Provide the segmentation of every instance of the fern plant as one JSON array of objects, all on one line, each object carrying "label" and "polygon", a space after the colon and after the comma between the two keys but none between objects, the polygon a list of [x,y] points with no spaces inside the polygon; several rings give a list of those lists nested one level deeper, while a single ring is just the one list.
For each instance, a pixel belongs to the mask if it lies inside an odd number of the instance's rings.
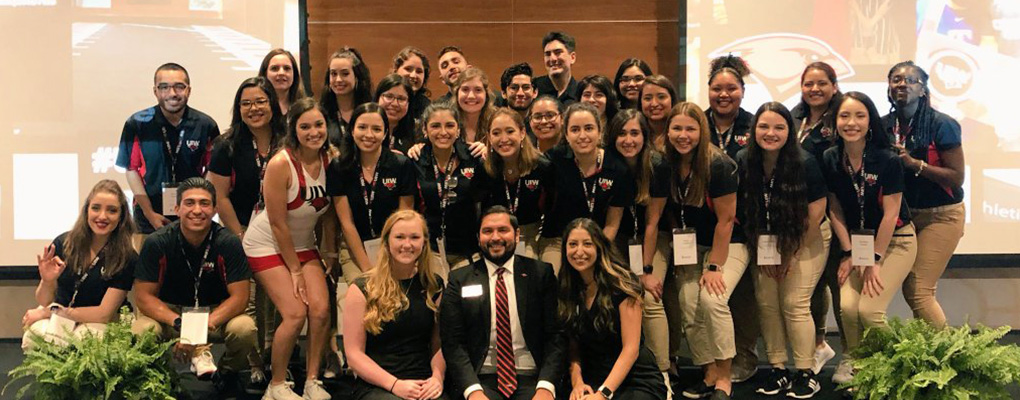
[{"label": "fern plant", "polygon": [[895,318],[888,321],[887,327],[867,330],[860,345],[853,353],[856,372],[853,381],[841,387],[853,387],[855,399],[923,399],[927,400],[1010,399],[1006,386],[1020,381],[1020,347],[1013,345],[1003,345],[998,342],[1011,328],[1007,326],[993,329],[979,325],[974,331],[969,325],[955,328],[936,329],[921,319],[914,319],[907,322]]},{"label": "fern plant", "polygon": [[33,338],[34,348],[26,353],[23,363],[8,373],[12,380],[3,388],[2,395],[16,382],[27,379],[28,383],[17,392],[17,398],[23,398],[30,393],[37,399],[161,399],[172,400],[177,389],[177,376],[171,364],[171,348],[175,342],[163,342],[152,330],[137,336],[131,333],[129,313],[126,307],[121,309],[121,320],[109,323],[102,337],[87,335],[81,338],[69,337],[66,345],[53,344],[38,336]]}]

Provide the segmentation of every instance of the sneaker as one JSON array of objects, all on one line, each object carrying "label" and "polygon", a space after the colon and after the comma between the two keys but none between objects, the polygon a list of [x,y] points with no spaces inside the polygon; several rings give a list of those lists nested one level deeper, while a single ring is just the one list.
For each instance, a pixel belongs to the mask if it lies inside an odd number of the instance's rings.
[{"label": "sneaker", "polygon": [[817,346],[814,355],[814,365],[812,368],[812,372],[817,375],[828,361],[835,357],[835,353],[833,349],[829,346],[827,342],[823,341],[823,347],[819,348]]},{"label": "sneaker", "polygon": [[819,392],[821,388],[820,384],[815,378],[815,374],[808,370],[801,370],[796,373],[789,391],[787,393],[787,397],[798,399],[809,399]]},{"label": "sneaker", "polygon": [[685,398],[692,399],[698,399],[707,398],[713,395],[713,391],[715,391],[715,386],[708,386],[703,380],[699,380],[698,384],[696,386],[685,389],[682,394]]},{"label": "sneaker", "polygon": [[740,383],[746,381],[751,378],[756,374],[757,370],[757,366],[747,366],[735,363],[731,366],[731,381],[734,383]]},{"label": "sneaker", "polygon": [[305,400],[300,396],[298,396],[292,389],[295,383],[288,381],[277,385],[270,384],[264,394],[261,400]]},{"label": "sneaker", "polygon": [[762,386],[757,389],[755,392],[766,395],[776,395],[789,389],[791,384],[789,373],[786,369],[774,368],[773,366]]},{"label": "sneaker", "polygon": [[710,400],[730,400],[731,396],[724,391],[719,389],[715,389],[710,398]]},{"label": "sneaker", "polygon": [[196,374],[201,379],[210,379],[217,370],[211,351],[207,348],[200,350],[191,360],[191,372]]},{"label": "sneaker", "polygon": [[331,396],[325,389],[321,380],[306,380],[303,392],[303,400],[330,400]]},{"label": "sneaker", "polygon": [[852,359],[846,356],[844,356],[838,365],[832,379],[835,384],[840,385],[850,382],[853,378],[854,374]]}]

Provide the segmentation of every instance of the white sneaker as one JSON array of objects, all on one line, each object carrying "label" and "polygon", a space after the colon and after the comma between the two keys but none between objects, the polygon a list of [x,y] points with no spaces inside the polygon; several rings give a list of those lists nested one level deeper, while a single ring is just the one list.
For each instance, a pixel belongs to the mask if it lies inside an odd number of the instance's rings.
[{"label": "white sneaker", "polygon": [[820,373],[821,370],[828,361],[835,357],[835,353],[833,349],[829,346],[827,342],[823,341],[823,347],[819,348],[817,346],[814,355],[814,364],[812,370],[816,375]]},{"label": "white sneaker", "polygon": [[213,357],[210,350],[207,348],[202,350],[191,359],[191,366],[190,370],[200,378],[210,378],[217,370]]},{"label": "white sneaker", "polygon": [[844,356],[838,365],[832,379],[834,383],[839,385],[850,382],[854,376],[854,370],[851,358]]},{"label": "white sneaker", "polygon": [[304,387],[303,396],[303,400],[330,400],[331,396],[325,389],[321,380],[307,380]]},{"label": "white sneaker", "polygon": [[288,381],[277,385],[270,384],[263,395],[262,400],[305,400],[300,396],[299,396],[292,390],[294,383]]}]

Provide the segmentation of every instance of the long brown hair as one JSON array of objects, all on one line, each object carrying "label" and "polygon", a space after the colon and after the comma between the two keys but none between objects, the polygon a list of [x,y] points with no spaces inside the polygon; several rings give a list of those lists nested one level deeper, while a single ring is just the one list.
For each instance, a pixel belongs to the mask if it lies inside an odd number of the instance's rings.
[{"label": "long brown hair", "polygon": [[624,126],[632,120],[636,120],[642,133],[643,141],[642,148],[637,156],[637,171],[632,171],[637,181],[637,192],[635,203],[645,205],[650,197],[650,183],[652,179],[652,171],[653,165],[652,161],[653,153],[656,153],[654,146],[651,142],[652,129],[644,115],[636,109],[623,109],[618,112],[614,118],[610,121],[603,138],[603,145],[607,152],[617,155],[622,161],[625,157],[620,153],[615,144],[618,137],[622,135]]},{"label": "long brown hair", "polygon": [[130,213],[127,198],[118,184],[114,180],[105,179],[100,181],[92,188],[83,205],[74,225],[64,238],[63,248],[66,263],[76,275],[83,275],[90,266],[92,260],[90,249],[94,233],[88,223],[89,207],[94,196],[99,193],[109,193],[117,197],[120,209],[120,220],[112,232],[103,251],[104,263],[103,279],[109,280],[121,271],[130,259],[134,258],[136,254],[132,244],[132,236],[135,232],[135,226]]},{"label": "long brown hair", "polygon": [[[486,140],[490,137],[488,133],[491,129],[492,122],[499,116],[505,116],[510,118],[517,126],[518,131],[522,133],[521,147],[518,155],[516,169],[521,172],[519,176],[523,177],[529,173],[538,165],[538,160],[541,155],[526,133],[524,119],[515,111],[509,108],[502,107],[495,110],[486,127]],[[491,146],[491,143],[485,143],[489,148],[492,153],[484,161],[484,167],[487,174],[492,177],[497,177],[502,176],[505,167],[503,159],[495,150],[495,146]]]},{"label": "long brown hair", "polygon": [[[667,117],[667,124],[671,124],[673,118],[683,115],[694,119],[698,124],[700,129],[699,142],[694,151],[694,157],[691,164],[691,176],[687,183],[686,196],[682,200],[684,205],[699,207],[704,203],[711,176],[711,163],[717,157],[723,155],[722,151],[711,142],[710,131],[705,113],[697,104],[690,102],[681,102],[674,106]],[[680,176],[682,156],[669,141],[667,136],[667,143],[665,147],[666,157],[673,171],[670,175],[671,198],[680,203],[678,189],[681,180],[685,178]]]},{"label": "long brown hair", "polygon": [[[454,98],[453,103],[458,110],[460,109],[459,100],[459,90],[462,85],[471,80],[476,78],[480,78],[486,96],[485,103],[481,109],[476,130],[476,134],[475,141],[479,141],[483,143],[487,142],[487,128],[495,110],[493,95],[490,90],[489,80],[485,72],[478,68],[469,66],[466,70],[460,73],[453,87]],[[467,115],[463,110],[460,116],[465,119],[462,123],[463,126],[466,121]]]},{"label": "long brown hair", "polygon": [[431,256],[427,224],[423,216],[412,210],[395,211],[386,221],[380,236],[382,240],[380,253],[376,265],[366,273],[365,312],[363,321],[366,331],[375,335],[381,333],[383,324],[395,319],[397,315],[409,307],[409,300],[401,288],[398,281],[393,277],[389,251],[389,236],[395,224],[400,221],[413,220],[418,221],[422,228],[424,243],[422,251],[416,260],[417,276],[426,292],[426,304],[430,310],[435,311],[439,308],[434,297],[442,291],[442,287],[437,279],[438,267]]}]

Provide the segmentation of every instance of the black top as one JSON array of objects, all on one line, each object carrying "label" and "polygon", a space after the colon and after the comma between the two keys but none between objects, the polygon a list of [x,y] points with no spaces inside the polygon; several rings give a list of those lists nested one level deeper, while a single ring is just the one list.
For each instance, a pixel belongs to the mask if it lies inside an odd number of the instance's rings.
[{"label": "black top", "polygon": [[[803,171],[806,187],[807,202],[810,203],[826,197],[828,193],[828,187],[820,166],[816,159],[805,150],[801,148],[800,153],[802,159]],[[735,160],[738,166],[740,180],[739,185],[738,210],[747,211],[746,201],[751,201],[744,198],[746,194],[746,185],[751,184],[747,180],[748,169],[747,150],[743,149],[738,152]],[[765,212],[759,212],[758,226],[764,231],[768,225]],[[757,200],[759,210],[764,210],[765,205],[763,196]],[[761,184],[764,189],[770,180],[766,179]],[[737,219],[744,219],[747,215],[741,215]],[[773,224],[777,224],[781,221],[772,221]]]},{"label": "black top", "polygon": [[[594,175],[582,179],[580,171],[575,161],[573,152],[567,145],[559,145],[549,150],[545,155],[551,160],[555,178],[555,183],[552,187],[551,203],[546,206],[547,211],[542,230],[542,237],[560,237],[569,223],[577,218],[591,218],[601,226],[605,225],[609,207],[628,207],[633,204],[635,196],[634,180],[626,163],[610,152],[605,152],[601,168]],[[593,197],[594,207],[590,208],[589,198]]]},{"label": "black top", "polygon": [[[719,155],[712,160],[706,196],[700,207],[696,207],[688,205],[683,205],[683,224],[680,220],[681,214],[677,204],[686,185],[677,177],[678,184],[677,193],[670,194],[666,212],[662,218],[668,218],[672,226],[679,228],[692,228],[696,230],[697,244],[703,246],[713,246],[714,232],[718,220],[713,206],[712,199],[736,193],[738,189],[737,164],[727,156]],[[732,243],[746,243],[745,236],[737,220],[734,224],[730,241]],[[742,214],[738,207],[737,216]]]},{"label": "black top", "polygon": [[567,106],[580,100],[577,96],[577,88],[578,84],[572,75],[567,87],[561,96],[552,81],[548,75],[546,75],[534,78],[533,83],[537,91],[538,96],[549,95],[556,97],[564,108]]},{"label": "black top", "polygon": [[710,131],[712,143],[724,150],[729,157],[735,158],[738,151],[745,148],[752,136],[750,123],[755,116],[742,108],[738,109],[738,114],[732,125],[726,132],[718,133],[715,123],[715,113],[710,107],[706,113]]},{"label": "black top", "polygon": [[[647,205],[643,204],[639,204],[635,203],[630,207],[625,208],[621,219],[620,228],[617,235],[617,243],[627,243],[622,241],[637,237],[643,237],[646,220]],[[649,198],[665,198],[669,196],[669,181],[670,165],[661,154],[657,152],[653,152],[651,157],[652,169],[649,185]],[[637,184],[635,180],[635,198],[636,196]],[[636,214],[636,223],[634,216]]]},{"label": "black top", "polygon": [[179,220],[163,227],[147,237],[142,247],[134,279],[146,282],[157,282],[160,288],[158,296],[164,303],[187,307],[195,306],[195,281],[199,274],[198,267],[203,271],[199,287],[199,306],[216,306],[228,298],[227,285],[234,282],[250,280],[251,272],[239,238],[216,223],[212,223],[211,234],[211,245],[206,258],[202,260],[203,253],[210,242],[208,238],[197,248],[192,247],[182,235]]},{"label": "black top", "polygon": [[[88,269],[84,275],[75,274],[73,265],[67,265],[58,278],[54,302],[67,307],[86,307],[99,306],[108,289],[112,288],[130,291],[133,283],[137,255],[131,254],[122,270],[107,280],[102,275],[106,261],[102,251],[95,265]],[[63,247],[68,232],[64,232],[52,241],[54,248],[54,255],[63,260],[67,260]],[[74,296],[76,284],[85,277],[78,287],[77,297]],[[125,297],[123,305],[130,305]],[[70,304],[72,297],[75,299],[74,304]]]},{"label": "black top", "polygon": [[[827,115],[824,115],[821,120],[812,126],[810,132],[804,137],[799,139],[802,147],[818,160],[823,160],[823,154],[828,148],[833,146],[838,136],[833,119]],[[795,125],[790,132],[791,136],[798,139],[801,126],[810,115],[810,108],[801,104],[791,110]]]},{"label": "black top", "polygon": [[[416,203],[420,212],[424,215],[428,224],[431,244],[436,247],[438,237],[445,237],[445,248],[447,253],[468,256],[477,251],[477,237],[479,226],[479,211],[477,205],[480,195],[477,183],[479,176],[485,173],[480,159],[472,157],[466,143],[458,139],[454,144],[453,153],[458,161],[454,171],[438,172],[431,143],[427,143],[422,149],[415,165],[416,169],[417,183]],[[453,197],[448,196],[444,209],[440,192],[456,193]],[[450,188],[446,186],[447,176],[456,181],[456,187]],[[445,223],[445,231],[441,228]]]},{"label": "black top", "polygon": [[539,157],[535,166],[528,174],[518,178],[515,182],[507,183],[503,176],[493,177],[483,172],[478,186],[483,193],[481,203],[483,211],[492,206],[499,205],[506,207],[516,216],[520,225],[526,225],[540,222],[543,215],[544,199],[554,184],[553,168],[551,163],[544,155]]},{"label": "black top", "polygon": [[[338,158],[332,161],[327,170],[327,192],[331,197],[347,197],[355,225],[361,240],[373,239],[379,235],[387,218],[399,208],[399,201],[401,196],[414,196],[416,189],[416,181],[415,168],[411,160],[402,155],[383,149],[376,168],[376,175],[371,183],[363,178],[360,162],[353,167],[341,171]],[[371,222],[368,210],[367,204],[371,204]]]},{"label": "black top", "polygon": [[414,119],[405,117],[398,122],[397,126],[391,127],[390,144],[390,149],[406,154],[408,150],[416,144],[424,141],[424,138],[420,130],[415,129],[416,124]]},{"label": "black top", "polygon": [[[847,227],[850,231],[861,229],[861,217],[858,193],[854,188],[855,179],[860,186],[863,172],[864,194],[864,229],[878,230],[883,215],[882,196],[904,192],[902,160],[890,149],[877,150],[865,148],[862,171],[856,171],[851,178],[846,157],[839,146],[827,149],[823,156],[822,171],[830,191],[839,200]],[[911,221],[906,201],[902,200],[896,225],[898,229]]]},{"label": "black top", "polygon": [[414,122],[412,129],[419,125],[423,111],[433,102],[425,94],[425,89],[423,88],[411,97],[408,108],[408,114],[409,112]]},{"label": "black top", "polygon": [[335,147],[339,149],[342,145],[342,141],[343,137],[349,134],[349,129],[347,121],[343,121],[336,112],[326,116],[328,141]]},{"label": "black top", "polygon": [[228,136],[220,136],[214,142],[208,170],[219,175],[231,178],[231,189],[229,197],[240,225],[245,226],[249,225],[253,210],[258,202],[264,169],[268,162],[269,157],[259,157],[254,145],[247,145],[251,135],[249,134],[247,139],[242,140],[242,145],[235,147]]},{"label": "black top", "polygon": [[[400,289],[406,293],[408,307],[396,315],[394,320],[382,323],[380,333],[376,335],[366,331],[365,354],[387,372],[399,379],[426,379],[432,375],[431,367],[432,351],[431,345],[433,331],[438,312],[428,308],[426,301],[426,291],[420,279],[416,277],[399,281]],[[354,283],[363,293],[367,293],[367,282],[365,277],[357,278]],[[442,278],[436,275],[440,287],[444,286]],[[441,293],[437,293],[436,301]]]},{"label": "black top", "polygon": [[[936,110],[931,109],[934,120],[928,132],[915,131],[918,122],[913,120],[911,127],[901,128],[894,114],[888,114],[882,118],[884,125],[894,140],[899,140],[906,148],[911,156],[933,166],[945,167],[938,153],[960,147],[962,143],[962,135],[961,128],[958,122],[949,116]],[[945,187],[925,177],[915,176],[914,171],[905,170],[905,180],[904,201],[908,203],[910,208],[929,208],[961,203],[964,194],[962,187]]]},{"label": "black top", "polygon": [[[592,303],[592,308],[588,309],[582,304],[580,308],[578,326],[568,334],[578,348],[582,374],[584,383],[594,388],[601,386],[607,378],[622,350],[620,304],[629,297],[620,291],[612,294],[613,312],[612,332],[597,332],[594,325],[594,317],[598,314],[600,306],[597,301]],[[646,392],[658,398],[665,399],[667,391],[662,374],[658,368],[653,354],[644,344],[644,339],[642,335],[638,356],[625,379],[615,392],[627,390]]]}]

